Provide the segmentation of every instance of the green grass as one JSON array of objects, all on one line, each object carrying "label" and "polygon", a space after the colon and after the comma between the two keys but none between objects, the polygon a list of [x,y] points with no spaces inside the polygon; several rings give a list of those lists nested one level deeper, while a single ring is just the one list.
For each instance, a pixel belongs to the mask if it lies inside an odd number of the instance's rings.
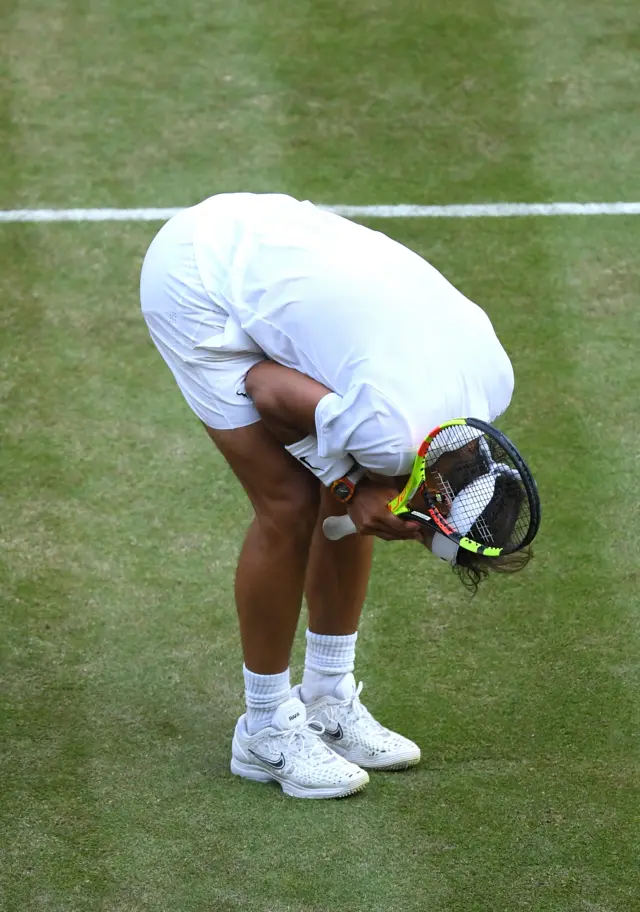
[{"label": "green grass", "polygon": [[[138,315],[136,287],[141,260],[157,225],[0,225],[0,357],[2,507],[0,515],[1,674],[0,909],[43,912],[413,912],[631,912],[638,893],[638,595],[637,392],[640,382],[638,226],[633,217],[371,222],[424,254],[491,315],[515,363],[517,394],[501,425],[517,439],[538,477],[545,511],[535,561],[520,578],[494,580],[472,601],[442,568],[398,544],[378,547],[357,662],[367,703],[380,717],[422,744],[424,763],[406,774],[377,774],[364,794],[343,802],[294,802],[272,788],[237,780],[228,773],[231,730],[242,705],[241,661],[233,603],[233,569],[249,512],[233,479],[177,392]],[[402,1],[232,3],[43,3],[17,0],[8,11],[0,206],[181,205],[225,189],[282,190],[325,202],[371,203],[634,198],[640,173],[636,87],[640,14],[633,3],[465,2],[445,12]],[[298,637],[293,669],[301,669],[302,637]]]}]

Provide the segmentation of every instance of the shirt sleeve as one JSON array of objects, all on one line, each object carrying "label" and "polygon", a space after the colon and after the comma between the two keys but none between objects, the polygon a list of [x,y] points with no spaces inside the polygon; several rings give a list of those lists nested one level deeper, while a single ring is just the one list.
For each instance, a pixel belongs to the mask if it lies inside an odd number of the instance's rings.
[{"label": "shirt sleeve", "polygon": [[370,384],[362,383],[349,390],[343,397],[333,393],[322,398],[316,407],[315,416],[319,454],[325,457],[350,455],[364,468],[380,474],[391,476],[406,474],[411,471],[416,451],[409,423],[399,409]]}]

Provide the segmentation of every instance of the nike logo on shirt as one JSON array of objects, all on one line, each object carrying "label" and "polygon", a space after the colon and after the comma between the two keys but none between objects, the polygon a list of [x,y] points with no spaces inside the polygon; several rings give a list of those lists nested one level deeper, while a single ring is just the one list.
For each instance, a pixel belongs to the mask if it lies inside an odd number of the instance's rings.
[{"label": "nike logo on shirt", "polygon": [[277,760],[273,760],[265,757],[253,750],[249,748],[249,752],[260,761],[270,766],[275,769],[279,770],[284,768],[285,764],[285,758],[282,752]]}]

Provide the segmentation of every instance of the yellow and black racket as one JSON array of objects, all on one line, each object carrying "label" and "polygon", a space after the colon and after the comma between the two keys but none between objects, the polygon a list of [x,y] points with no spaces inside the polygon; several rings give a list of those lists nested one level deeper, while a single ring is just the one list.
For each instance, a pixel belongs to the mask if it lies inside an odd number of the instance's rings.
[{"label": "yellow and black racket", "polygon": [[[474,418],[461,418],[442,423],[427,436],[418,450],[410,476],[402,492],[387,504],[392,513],[404,519],[416,521],[435,531],[432,548],[434,554],[454,564],[459,547],[490,558],[522,550],[534,539],[540,524],[540,502],[535,481],[523,458],[510,440],[492,425]],[[334,541],[356,530],[349,516],[329,517],[322,526],[326,537]],[[425,510],[416,509],[415,500],[419,493]]]}]

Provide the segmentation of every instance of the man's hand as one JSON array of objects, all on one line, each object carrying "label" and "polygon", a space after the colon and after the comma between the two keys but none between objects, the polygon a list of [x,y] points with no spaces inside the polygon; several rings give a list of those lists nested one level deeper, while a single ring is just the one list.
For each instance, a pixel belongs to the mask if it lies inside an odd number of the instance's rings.
[{"label": "man's hand", "polygon": [[393,515],[386,504],[398,494],[397,490],[393,486],[374,482],[366,477],[357,485],[353,499],[348,507],[348,513],[361,535],[374,535],[384,540],[402,540],[411,539],[422,541],[420,525],[415,522],[405,521]]}]

